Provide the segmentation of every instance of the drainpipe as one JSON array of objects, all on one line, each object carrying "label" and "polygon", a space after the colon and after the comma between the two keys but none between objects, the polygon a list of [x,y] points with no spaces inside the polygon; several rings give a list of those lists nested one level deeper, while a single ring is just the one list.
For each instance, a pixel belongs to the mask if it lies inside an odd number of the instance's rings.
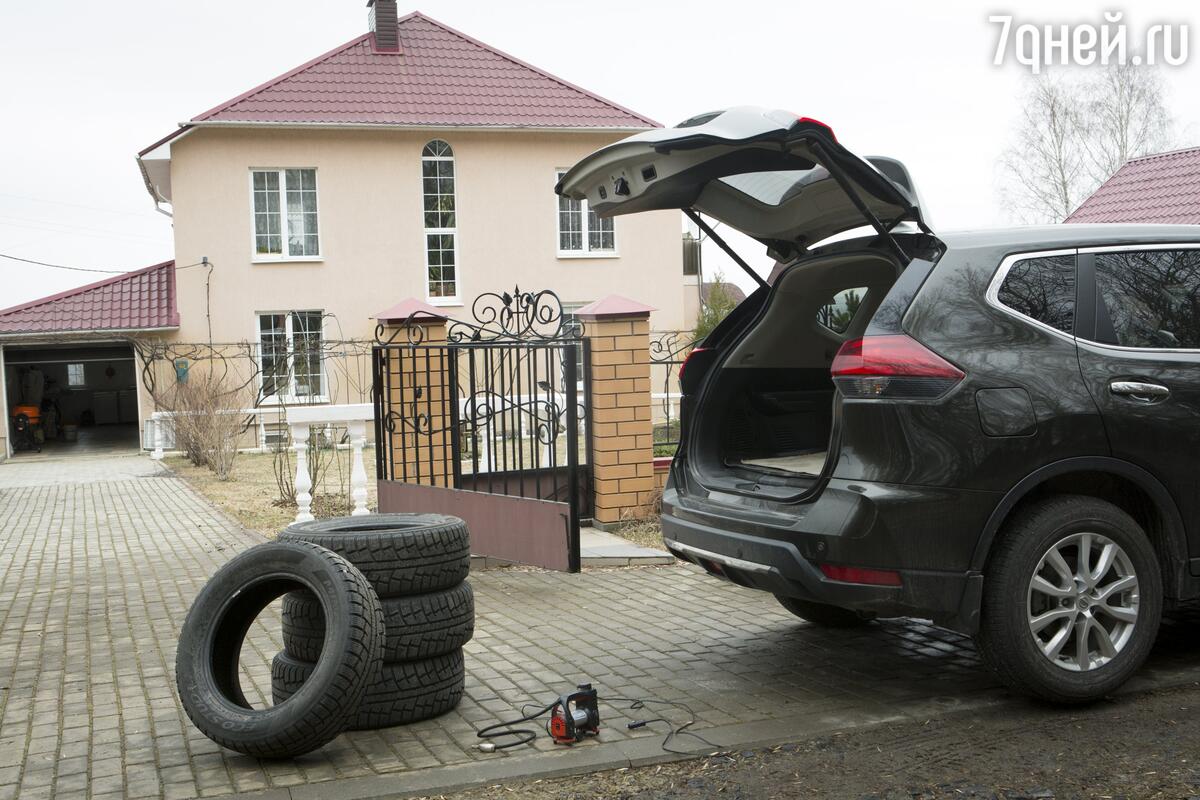
[{"label": "drainpipe", "polygon": [[6,365],[6,353],[3,345],[0,345],[0,396],[3,400],[4,420],[3,418],[4,430],[5,450],[4,459],[6,460],[12,457],[11,439],[11,431],[9,423],[9,406],[7,386]]}]

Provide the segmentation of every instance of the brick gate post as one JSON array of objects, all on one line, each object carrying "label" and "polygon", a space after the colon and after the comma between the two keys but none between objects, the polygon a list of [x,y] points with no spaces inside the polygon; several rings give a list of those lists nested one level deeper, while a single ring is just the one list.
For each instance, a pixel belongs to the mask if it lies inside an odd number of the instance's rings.
[{"label": "brick gate post", "polygon": [[395,329],[408,327],[407,331],[398,331],[389,354],[387,380],[389,405],[383,412],[395,411],[400,416],[390,440],[394,480],[433,486],[451,486],[453,477],[451,415],[452,393],[450,389],[452,353],[447,349],[447,319],[437,308],[410,297],[390,309],[376,315],[376,319],[386,330],[383,338],[387,340]]},{"label": "brick gate post", "polygon": [[574,315],[584,322],[584,333],[591,342],[591,396],[588,400],[591,414],[594,494],[594,519],[598,527],[614,526],[646,506],[654,491],[649,342],[649,315],[653,308],[618,295],[611,295],[577,310]]}]

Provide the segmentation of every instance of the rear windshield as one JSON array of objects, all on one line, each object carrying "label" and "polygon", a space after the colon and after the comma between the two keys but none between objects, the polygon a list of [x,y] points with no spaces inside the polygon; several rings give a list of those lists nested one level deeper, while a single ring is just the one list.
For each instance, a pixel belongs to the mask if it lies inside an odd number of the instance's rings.
[{"label": "rear windshield", "polygon": [[773,206],[779,206],[796,196],[807,186],[828,177],[830,173],[822,167],[805,170],[791,170],[744,173],[723,177],[718,180],[761,203]]}]

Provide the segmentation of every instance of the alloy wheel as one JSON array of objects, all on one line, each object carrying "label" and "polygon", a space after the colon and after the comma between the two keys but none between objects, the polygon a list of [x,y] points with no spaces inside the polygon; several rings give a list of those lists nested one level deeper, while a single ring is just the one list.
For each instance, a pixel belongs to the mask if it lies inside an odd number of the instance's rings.
[{"label": "alloy wheel", "polygon": [[1118,655],[1131,639],[1138,620],[1139,598],[1138,578],[1128,555],[1117,543],[1100,534],[1084,532],[1069,535],[1051,546],[1042,556],[1029,583],[1027,609],[1028,626],[1035,643],[1045,658],[1062,669],[1083,672],[1102,667]]}]

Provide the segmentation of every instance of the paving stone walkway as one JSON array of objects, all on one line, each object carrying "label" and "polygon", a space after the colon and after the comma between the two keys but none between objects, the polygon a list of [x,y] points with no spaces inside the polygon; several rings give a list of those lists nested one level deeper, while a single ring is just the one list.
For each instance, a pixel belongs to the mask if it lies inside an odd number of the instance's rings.
[{"label": "paving stone walkway", "polygon": [[[698,715],[696,729],[720,745],[740,745],[882,720],[912,718],[1007,700],[980,666],[968,639],[915,621],[887,621],[854,631],[822,631],[799,622],[763,594],[744,590],[680,566],[591,571],[575,576],[531,570],[492,570],[471,576],[478,598],[477,636],[467,647],[468,694],[455,713],[405,728],[345,734],[318,752],[297,760],[263,762],[222,750],[190,726],[175,697],[173,667],[176,635],[192,599],[207,577],[231,555],[262,540],[226,518],[161,465],[142,457],[0,465],[0,798],[193,798],[258,792],[285,799],[362,797],[513,775],[547,774],[565,769],[619,765],[659,752],[663,725],[627,731],[628,720],[660,715],[606,703],[601,741],[557,751],[543,738],[533,747],[489,755],[476,750],[474,730],[535,700],[540,704],[580,680],[591,679],[606,697],[655,698],[687,703]],[[1200,615],[1180,615],[1169,623],[1139,687],[1200,679]],[[278,607],[268,610],[252,630],[242,657],[247,697],[264,703],[269,695],[268,659],[279,647]],[[679,710],[652,708],[682,722]]]}]

